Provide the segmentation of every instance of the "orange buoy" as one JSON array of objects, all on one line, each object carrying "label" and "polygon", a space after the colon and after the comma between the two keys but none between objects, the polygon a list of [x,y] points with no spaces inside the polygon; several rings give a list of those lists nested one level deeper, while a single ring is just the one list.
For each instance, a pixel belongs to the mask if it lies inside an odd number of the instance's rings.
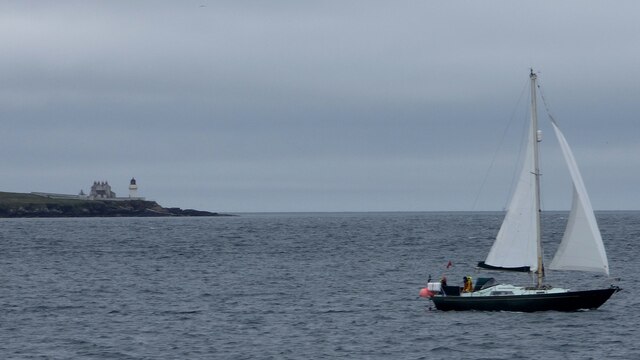
[{"label": "orange buoy", "polygon": [[425,298],[429,298],[434,296],[435,294],[435,293],[431,291],[427,288],[422,288],[419,293],[419,296]]}]

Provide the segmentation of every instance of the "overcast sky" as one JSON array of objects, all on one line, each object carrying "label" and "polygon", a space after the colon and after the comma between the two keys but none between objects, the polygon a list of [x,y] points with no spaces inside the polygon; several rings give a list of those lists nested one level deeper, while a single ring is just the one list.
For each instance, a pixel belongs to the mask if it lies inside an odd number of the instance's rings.
[{"label": "overcast sky", "polygon": [[[501,210],[507,203],[526,114],[529,67],[538,71],[543,93],[574,151],[595,209],[640,209],[640,3],[633,1],[312,1],[199,1],[74,2],[6,1],[0,2],[0,162],[1,166],[0,191],[76,193],[81,189],[87,192],[94,180],[107,180],[119,195],[127,195],[129,178],[136,177],[141,195],[165,205],[225,212],[282,211],[370,211]],[[543,142],[543,202],[546,209],[570,208],[570,183],[543,107],[539,111],[545,138]]]}]

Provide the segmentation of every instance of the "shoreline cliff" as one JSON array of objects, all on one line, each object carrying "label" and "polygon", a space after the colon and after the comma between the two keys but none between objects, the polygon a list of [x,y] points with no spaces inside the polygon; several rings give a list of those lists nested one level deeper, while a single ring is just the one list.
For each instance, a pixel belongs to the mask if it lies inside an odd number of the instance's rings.
[{"label": "shoreline cliff", "polygon": [[189,209],[183,209],[174,207],[170,208],[163,207],[154,201],[138,200],[139,199],[114,201],[104,200],[60,199],[31,194],[19,193],[0,192],[0,218],[33,218],[56,217],[168,217],[191,216],[231,216],[227,214]]}]

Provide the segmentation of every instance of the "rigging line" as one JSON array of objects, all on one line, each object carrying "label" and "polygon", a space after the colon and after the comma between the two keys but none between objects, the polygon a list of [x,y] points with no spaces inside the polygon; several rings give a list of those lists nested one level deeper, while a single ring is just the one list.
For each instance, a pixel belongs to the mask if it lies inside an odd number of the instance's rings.
[{"label": "rigging line", "polygon": [[[515,163],[517,164],[519,160],[523,158],[523,153],[526,149],[529,135],[528,131],[530,126],[528,126],[530,119],[531,114],[529,107],[523,114],[524,118],[521,122],[526,125],[522,127],[520,138],[520,145],[518,149],[518,154],[517,154]],[[516,167],[513,172],[508,191],[505,198],[503,208],[504,210],[508,210],[509,203],[514,191],[515,186],[516,187],[519,180],[520,168]],[[523,93],[528,88],[529,82],[527,79],[524,86]],[[528,96],[527,98],[527,102],[531,101],[530,100],[530,95],[527,91]]]},{"label": "rigging line", "polygon": [[[520,137],[520,145],[516,159],[519,159],[516,162],[523,158],[523,151],[526,151],[527,144],[529,135],[528,131],[530,126],[525,125],[529,123],[531,114],[530,114],[529,109],[524,115],[524,122],[525,126],[523,126],[522,131]],[[510,184],[509,190],[507,194],[503,208],[508,210],[509,201],[513,194],[515,185],[519,179],[520,169],[516,168],[512,174],[512,178]],[[528,99],[530,100],[530,96]]]},{"label": "rigging line", "polygon": [[506,137],[508,131],[515,117],[515,114],[518,107],[527,87],[528,81],[525,81],[517,101],[511,113],[508,124],[504,130],[500,140],[496,149],[494,153],[490,164],[484,176],[483,180],[477,193],[471,210],[475,212],[479,198],[486,184],[489,175],[495,163],[498,153],[502,146]]},{"label": "rigging line", "polygon": [[538,89],[546,112],[548,116],[552,123],[556,124],[556,126],[558,125],[555,119],[552,115],[549,109],[549,107],[544,96],[541,85],[538,82]]},{"label": "rigging line", "polygon": [[[542,88],[540,83],[538,83],[537,86],[539,91],[540,97],[543,103],[545,111],[551,122],[557,126],[559,126],[558,125],[555,119],[550,112],[548,104],[544,96]],[[542,193],[541,195],[541,200],[542,198]]]}]

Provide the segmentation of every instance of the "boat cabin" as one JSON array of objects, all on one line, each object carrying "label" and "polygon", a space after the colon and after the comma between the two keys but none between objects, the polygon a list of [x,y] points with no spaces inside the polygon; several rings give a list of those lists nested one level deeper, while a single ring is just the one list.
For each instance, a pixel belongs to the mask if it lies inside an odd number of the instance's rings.
[{"label": "boat cabin", "polygon": [[[497,285],[495,278],[478,278],[475,283],[473,288],[473,292],[486,289],[493,286]],[[439,291],[448,296],[459,296],[461,293],[461,287],[455,286],[439,286]]]}]

